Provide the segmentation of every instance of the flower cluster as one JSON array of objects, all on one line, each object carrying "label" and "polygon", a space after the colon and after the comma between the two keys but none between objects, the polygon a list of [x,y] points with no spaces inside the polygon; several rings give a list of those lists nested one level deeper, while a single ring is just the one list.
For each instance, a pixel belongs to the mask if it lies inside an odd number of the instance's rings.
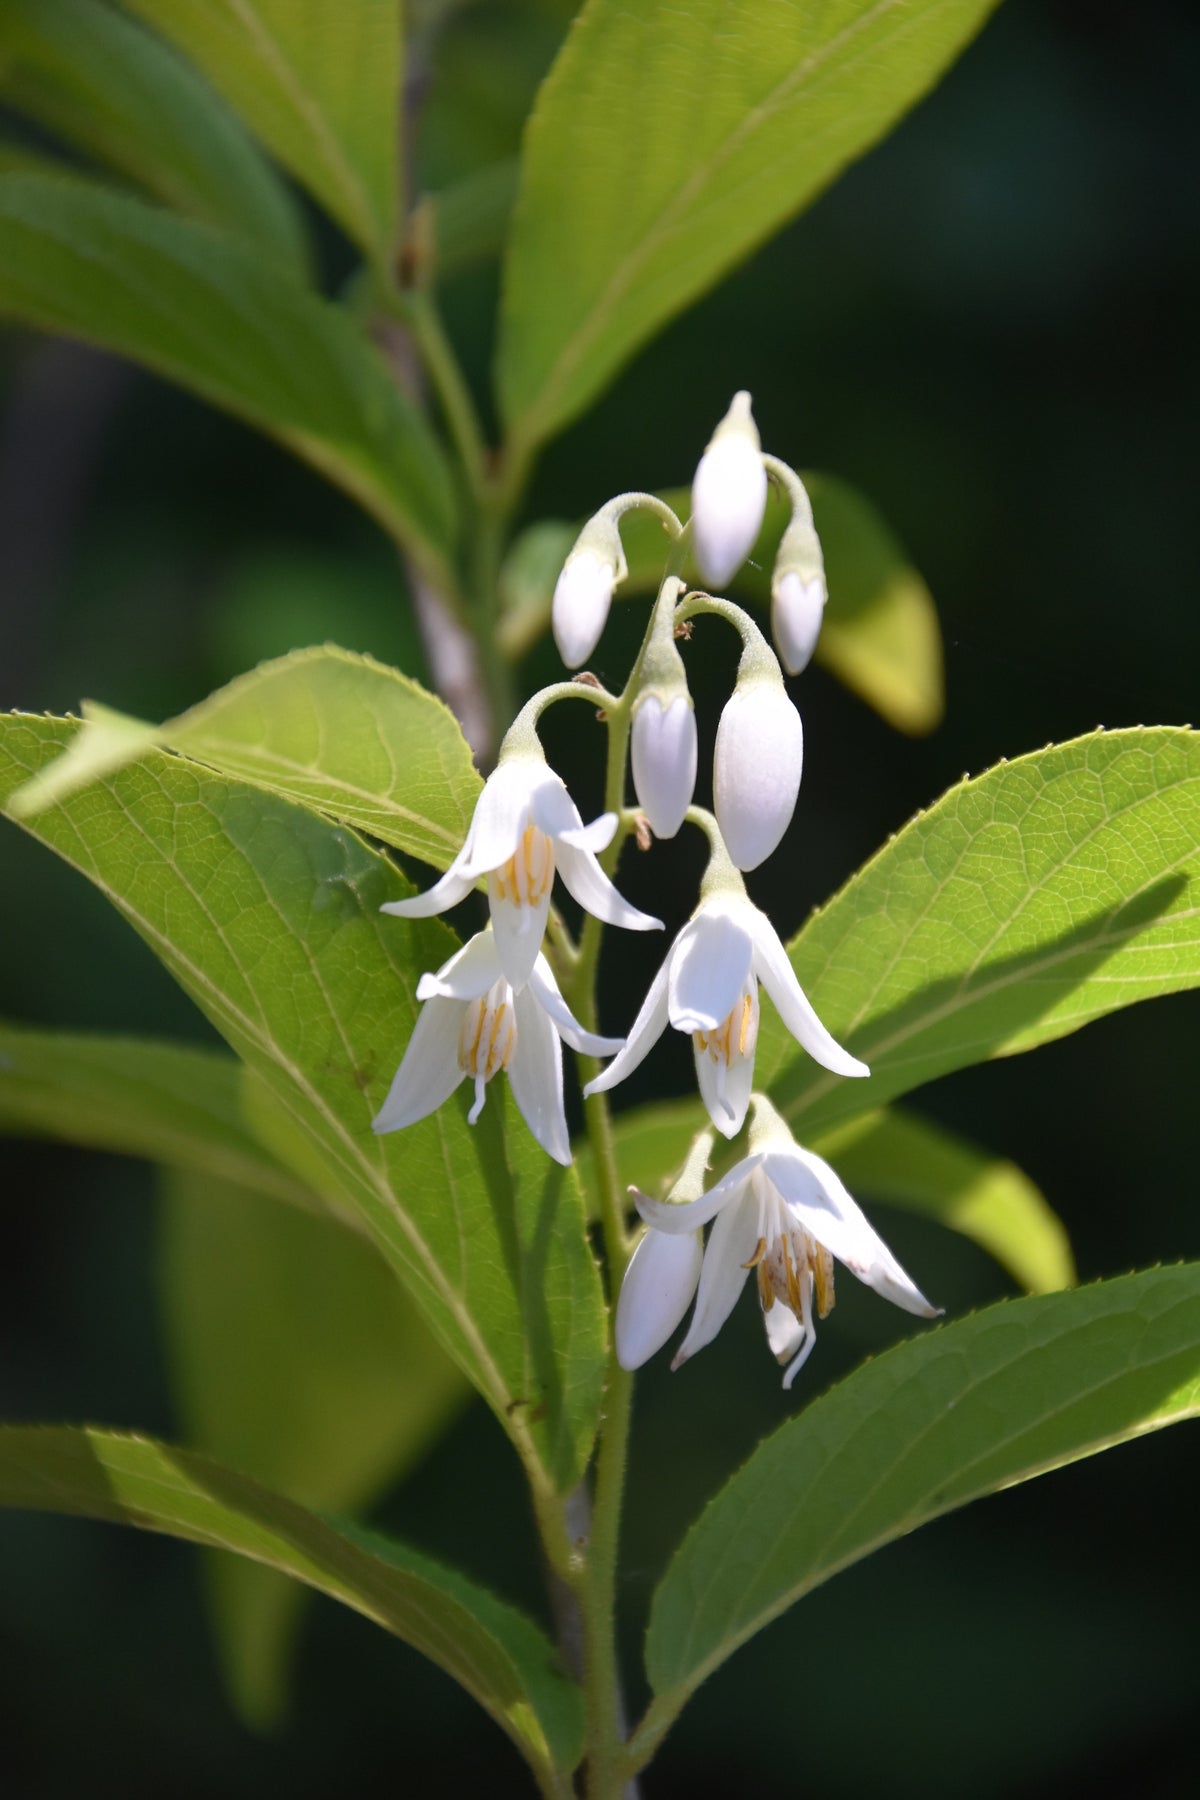
[{"label": "flower cluster", "polygon": [[[490,923],[416,989],[424,1009],[373,1128],[382,1133],[414,1124],[441,1106],[464,1079],[475,1086],[469,1121],[479,1118],[489,1080],[503,1068],[528,1127],[552,1158],[570,1162],[560,1044],[611,1062],[584,1087],[585,1096],[606,1092],[637,1068],[669,1024],[692,1039],[698,1087],[714,1129],[701,1134],[669,1199],[660,1202],[631,1189],[647,1227],[627,1270],[617,1312],[616,1349],[623,1366],[635,1368],[666,1342],[695,1298],[695,1311],[673,1367],[712,1340],[753,1268],[770,1346],[791,1381],[813,1346],[815,1323],[833,1304],[833,1258],[897,1304],[929,1317],[934,1311],[891,1256],[828,1165],[798,1145],[768,1101],[753,1092],[762,987],[788,1030],[811,1057],[839,1076],[866,1077],[870,1070],[830,1035],[805,995],[775,927],[747,895],[743,878],[776,850],[794,814],[802,768],[804,732],[775,654],[750,615],[726,599],[684,586],[689,556],[710,586],[724,587],[756,546],[772,481],[791,508],[772,575],[771,631],[786,668],[796,674],[812,656],[826,599],[823,560],[807,495],[794,471],[762,451],[747,393],[739,393],[696,468],[689,525],[652,494],[628,493],[609,502],[584,526],[558,578],[551,609],[554,637],[569,668],[582,666],[600,641],[616,586],[628,575],[619,520],[635,507],[655,513],[673,540],[668,565],[625,693],[608,696],[589,675],[542,690],[515,720],[480,796],[463,849],[429,892],[387,904],[382,910],[411,920],[446,911],[486,880]],[[546,954],[555,873],[580,906],[602,922],[638,931],[663,927],[622,898],[597,858],[633,829],[672,839],[687,819],[707,833],[710,855],[697,906],[667,952],[625,1040],[598,1036],[576,1018],[554,975],[575,977],[580,965],[561,920]],[[586,826],[560,778],[545,764],[536,724],[545,707],[568,697],[601,704],[617,750],[630,756],[639,813],[622,808],[619,788],[609,791],[610,810]],[[713,614],[738,630],[742,644],[736,684],[717,726],[712,776],[714,816],[692,805],[699,758],[694,710],[678,639],[701,614]],[[749,1154],[706,1189],[714,1134],[735,1138],[753,1107]],[[713,1221],[706,1251],[698,1233]]]}]

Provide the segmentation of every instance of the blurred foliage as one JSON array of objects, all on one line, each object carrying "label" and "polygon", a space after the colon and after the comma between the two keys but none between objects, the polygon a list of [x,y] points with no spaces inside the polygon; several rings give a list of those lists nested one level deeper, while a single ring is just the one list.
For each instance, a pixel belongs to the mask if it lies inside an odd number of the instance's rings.
[{"label": "blurred foliage", "polygon": [[[817,668],[800,680],[808,759],[792,847],[753,880],[754,896],[789,930],[912,813],[968,770],[1095,726],[1192,719],[1200,664],[1189,424],[1195,410],[1200,29],[1186,0],[1128,6],[1010,0],[936,94],[808,214],[641,353],[598,407],[542,459],[526,517],[575,519],[619,489],[680,483],[733,388],[753,390],[765,441],[793,461],[834,471],[875,501],[937,597],[945,641],[947,722],[928,739],[901,739]],[[831,1584],[735,1658],[688,1713],[645,1791],[704,1800],[781,1778],[779,1730],[764,1727],[764,1693],[803,1710],[786,1773],[831,1795],[1086,1797],[1108,1785],[1171,1800],[1194,1782],[1194,1533],[1187,1432],[1134,1446],[943,1522]],[[177,715],[258,657],[329,637],[421,673],[403,589],[387,546],[348,501],[272,446],[149,377],[72,346],[8,338],[0,355],[0,700],[62,711],[90,692],[141,718]],[[517,1757],[440,1673],[322,1602],[300,1649],[296,1719],[286,1739],[260,1745],[230,1715],[206,1638],[197,1568],[184,1550],[90,1527],[11,1517],[0,1539],[6,1762],[16,1792],[118,1794],[167,1780],[180,1797],[394,1788],[398,1691],[422,1795],[458,1793],[460,1758],[483,1756],[494,1793],[527,1791]],[[920,1096],[928,1116],[1013,1157],[1067,1222],[1084,1278],[1200,1251],[1193,1194],[1195,994],[1109,1018],[1064,1044],[948,1077]],[[151,1183],[142,1168],[5,1142],[8,1176],[0,1279],[0,1412],[5,1418],[90,1418],[182,1436],[155,1333]],[[676,1376],[653,1364],[640,1380],[625,1558],[630,1667],[651,1586],[704,1499],[792,1408],[764,1367],[759,1322],[743,1308],[711,1352]],[[208,1038],[203,1022],[117,918],[44,852],[8,833],[0,898],[0,1012],[36,1023]],[[565,0],[492,0],[453,9],[436,52],[414,183],[432,193],[509,156],[572,8]],[[540,1616],[542,1586],[517,1469],[486,1410],[477,1406],[380,1510],[381,1521],[437,1556],[468,1552],[469,1569]],[[996,1295],[1004,1280],[981,1251],[917,1219],[888,1218],[896,1253],[955,1314]],[[450,326],[485,407],[496,298],[495,268],[470,258],[443,290]],[[882,1344],[896,1323],[847,1290],[804,1377],[807,1396]],[[606,1027],[626,1022],[660,950],[637,940],[611,958],[602,999]],[[629,897],[680,923],[695,872],[682,845],[669,894],[659,865],[630,860]],[[550,727],[551,752],[587,805],[597,797],[586,734],[578,721]],[[639,629],[636,606],[615,608],[597,674],[625,668]],[[691,1057],[680,1041],[656,1063],[662,1094],[686,1091]],[[725,682],[695,662],[703,747]],[[528,686],[557,672],[544,642],[524,670]],[[319,265],[337,276],[344,247],[322,228]],[[18,128],[13,155],[47,148]]]}]

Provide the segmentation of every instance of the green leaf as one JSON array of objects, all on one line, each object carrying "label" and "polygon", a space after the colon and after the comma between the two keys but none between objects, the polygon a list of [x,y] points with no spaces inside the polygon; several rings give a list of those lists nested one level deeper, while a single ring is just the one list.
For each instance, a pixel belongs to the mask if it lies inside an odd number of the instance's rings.
[{"label": "green leaf", "polygon": [[[202,1172],[165,1176],[158,1288],[174,1394],[189,1444],[317,1511],[358,1513],[404,1476],[456,1416],[469,1392],[459,1371],[440,1350],[382,1260],[370,1246],[327,1221],[309,1217]],[[207,1570],[226,1678],[244,1716],[260,1729],[277,1724],[285,1711],[291,1655],[304,1589],[267,1567],[219,1555]]]},{"label": "green leaf", "polygon": [[[971,1239],[996,1259],[1021,1286],[1032,1292],[1053,1291],[1074,1283],[1074,1269],[1066,1231],[1035,1185],[1013,1163],[997,1158],[955,1134],[895,1107],[816,1134],[807,1146],[832,1163],[856,1197],[912,1210]],[[646,1104],[618,1116],[613,1130],[620,1185],[635,1186],[656,1198],[664,1197],[696,1134],[708,1125],[707,1115],[697,1099]],[[590,1148],[583,1142],[575,1148],[576,1164],[585,1194],[597,1191]],[[714,1181],[745,1149],[723,1146],[712,1162]]]},{"label": "green leaf", "polygon": [[308,188],[359,245],[378,260],[385,261],[396,239],[400,140],[399,103],[402,80],[400,9],[395,0],[361,0],[334,6],[298,0],[120,0],[122,4],[171,41],[198,66],[278,159]]},{"label": "green leaf", "polygon": [[227,234],[82,180],[18,173],[0,177],[0,313],[42,329],[74,336],[123,354],[265,430],[349,493],[432,572],[442,571],[454,538],[454,500],[449,472],[435,435],[398,389],[352,319],[289,276],[277,262]]},{"label": "green leaf", "polygon": [[169,1167],[203,1172],[214,1180],[235,1183],[258,1194],[311,1210],[319,1203],[258,1140],[242,1119],[242,1070],[230,1056],[166,1041],[34,1030],[0,1022],[0,1134],[47,1138],[158,1162]]},{"label": "green leaf", "polygon": [[433,266],[436,279],[440,281],[498,257],[505,244],[517,190],[518,166],[514,159],[485,166],[430,197],[428,203],[432,211],[434,244]]},{"label": "green leaf", "polygon": [[1119,1007],[1200,983],[1200,735],[1185,728],[1155,727],[1096,733],[1002,764],[955,787],[901,830],[802,930],[789,949],[800,981],[829,1030],[872,1067],[871,1078],[844,1082],[817,1067],[764,1008],[755,1079],[805,1137],[957,1068],[1050,1042]]},{"label": "green leaf", "polygon": [[13,816],[26,817],[133,761],[156,744],[334,817],[441,868],[447,867],[464,841],[481,784],[459,726],[445,704],[414,681],[367,657],[328,646],[295,652],[259,667],[158,729],[85,702],[85,721],[64,755],[9,801]]},{"label": "green leaf", "polygon": [[519,456],[549,437],[595,398],[639,346],[806,205],[929,89],[986,18],[994,0],[829,0],[821,6],[797,6],[790,0],[694,0],[686,7],[631,7],[622,0],[587,0],[539,96],[527,129],[505,280],[497,374],[500,401]]},{"label": "green leaf", "polygon": [[[549,1160],[520,1121],[506,1091],[494,1088],[477,1129],[467,1126],[463,1091],[435,1115],[403,1132],[376,1138],[370,1127],[416,1021],[416,979],[451,955],[458,941],[441,923],[380,918],[380,903],[413,890],[401,875],[352,833],[268,793],[158,752],[39,816],[33,833],[93,881],[143,937],[290,1116],[307,1156],[320,1162],[414,1297],[444,1347],[489,1401],[537,1484],[569,1488],[587,1463],[597,1423],[604,1355],[604,1307],[574,1176]],[[60,752],[72,728],[65,721],[11,717],[0,723],[0,798]]]},{"label": "green leaf", "polygon": [[465,1687],[495,1719],[537,1771],[571,1768],[581,1753],[582,1727],[579,1691],[556,1670],[553,1646],[525,1616],[466,1578],[396,1541],[334,1524],[212,1461],[150,1440],[92,1428],[0,1427],[0,1505],[75,1515],[134,1526],[239,1554],[290,1576],[362,1613],[423,1653]]},{"label": "green leaf", "polygon": [[300,218],[288,192],[235,117],[191,67],[148,32],[98,0],[6,0],[0,11],[0,91],[10,106],[141,185],[173,207],[211,223],[237,229],[260,250],[271,249],[284,260],[303,268],[306,258]]},{"label": "green leaf", "polygon": [[938,1515],[988,1494],[1200,1412],[1200,1266],[1190,1265],[1129,1276],[1076,1291],[1009,1302],[909,1341],[864,1366],[768,1438],[710,1504],[679,1547],[653,1600],[646,1664],[657,1699],[639,1737],[645,1755],[687,1697],[735,1648],[831,1575]]},{"label": "green leaf", "polygon": [[[824,553],[829,597],[815,658],[897,729],[918,736],[939,724],[944,710],[942,647],[936,610],[927,586],[872,503],[841,479],[811,472],[804,475]],[[557,521],[542,521],[527,528],[512,545],[502,570],[500,642],[513,659],[525,654],[549,627],[554,585],[579,528]],[[629,573],[616,593],[619,600],[656,592],[662,578],[669,546],[659,521],[647,512],[629,512],[621,522]],[[760,538],[732,586],[740,602],[770,613],[770,575],[789,513],[783,498],[772,489]],[[690,494],[677,488],[661,495],[682,519],[690,514]],[[699,569],[690,557],[682,573],[691,584],[704,585]]]},{"label": "green leaf", "polygon": [[1051,1292],[1073,1285],[1075,1272],[1066,1230],[1034,1183],[1013,1162],[999,1159],[943,1127],[898,1108],[889,1108],[820,1134],[811,1146],[835,1168],[856,1197],[897,1206],[921,1214],[971,1239],[998,1261],[1024,1289],[1032,1293]]}]

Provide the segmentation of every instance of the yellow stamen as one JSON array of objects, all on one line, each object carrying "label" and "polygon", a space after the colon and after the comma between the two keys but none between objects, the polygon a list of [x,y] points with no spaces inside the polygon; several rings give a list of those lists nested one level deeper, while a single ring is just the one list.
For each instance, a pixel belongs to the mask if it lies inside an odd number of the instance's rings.
[{"label": "yellow stamen", "polygon": [[767,1250],[767,1241],[765,1237],[759,1237],[755,1250],[751,1258],[742,1265],[746,1269],[758,1267],[762,1262]]},{"label": "yellow stamen", "polygon": [[769,1312],[775,1303],[776,1298],[772,1285],[768,1268],[765,1261],[758,1261],[756,1269],[756,1275],[762,1312]]},{"label": "yellow stamen", "polygon": [[525,830],[515,853],[507,862],[492,872],[490,879],[495,897],[520,905],[538,905],[553,883],[554,861],[552,842],[537,826],[530,825]]},{"label": "yellow stamen", "polygon": [[819,1317],[824,1320],[829,1314],[835,1305],[834,1278],[834,1267],[832,1255],[823,1245],[811,1244],[809,1260],[813,1275],[815,1293]]}]

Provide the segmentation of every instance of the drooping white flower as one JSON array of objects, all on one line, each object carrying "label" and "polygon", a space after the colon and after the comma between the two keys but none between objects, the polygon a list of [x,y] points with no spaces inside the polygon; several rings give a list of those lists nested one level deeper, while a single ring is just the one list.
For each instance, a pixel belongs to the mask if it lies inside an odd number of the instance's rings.
[{"label": "drooping white flower", "polygon": [[427,917],[445,911],[465,897],[479,877],[485,874],[501,972],[516,990],[530,979],[542,943],[556,869],[578,903],[608,924],[636,930],[662,929],[662,923],[628,904],[601,869],[595,857],[612,839],[617,823],[614,813],[603,814],[586,828],[564,784],[539,755],[519,753],[505,757],[484,785],[463,847],[449,869],[433,887],[420,895],[383,905],[384,912],[407,918]]},{"label": "drooping white flower", "polygon": [[742,871],[757,868],[778,846],[794,813],[803,764],[803,730],[799,713],[788,696],[776,669],[775,675],[757,675],[739,680],[719,719],[714,755],[714,810],[731,859]]},{"label": "drooping white flower", "polygon": [[502,972],[498,944],[490,927],[477,934],[434,974],[423,974],[416,991],[423,1008],[387,1096],[372,1125],[376,1133],[386,1133],[414,1124],[439,1108],[465,1078],[474,1081],[475,1099],[467,1118],[475,1124],[485,1102],[487,1082],[501,1070],[507,1072],[515,1100],[533,1135],[553,1158],[566,1166],[571,1160],[563,1100],[561,1039],[579,1051],[598,1056],[611,1055],[623,1042],[588,1033],[571,1014],[543,955],[536,956],[527,985],[516,991]]},{"label": "drooping white flower", "polygon": [[822,625],[827,595],[824,575],[815,575],[806,581],[797,570],[789,570],[777,576],[773,584],[771,618],[772,634],[783,665],[790,675],[797,675],[806,668],[814,652]]},{"label": "drooping white flower", "polygon": [[635,1370],[661,1349],[682,1319],[694,1295],[700,1278],[703,1255],[703,1239],[699,1230],[677,1235],[650,1229],[643,1234],[626,1269],[617,1304],[614,1335],[618,1361],[625,1370]]},{"label": "drooping white flower", "polygon": [[822,1024],[802,990],[784,948],[769,920],[744,894],[721,890],[705,900],[678,934],[652,984],[620,1054],[585,1089],[585,1095],[610,1089],[638,1067],[668,1024],[693,1037],[698,1082],[712,1122],[725,1137],[733,1137],[743,1123],[753,1083],[753,1065],[758,1026],[758,984],[761,980],[788,1030],[815,1059],[837,1075],[868,1076],[869,1068],[838,1045]]},{"label": "drooping white flower", "polygon": [[[730,1314],[750,1270],[754,1269],[770,1350],[785,1368],[783,1384],[787,1389],[815,1343],[815,1319],[825,1317],[834,1305],[833,1258],[839,1260],[866,1285],[912,1314],[933,1318],[939,1311],[925,1299],[871,1226],[832,1168],[823,1159],[797,1145],[770,1104],[756,1096],[751,1153],[697,1200],[680,1204],[636,1194],[638,1210],[651,1228],[629,1268],[643,1255],[649,1272],[664,1271],[657,1280],[639,1278],[629,1303],[624,1345],[642,1361],[662,1344],[680,1322],[695,1291],[696,1303],[690,1327],[671,1365],[676,1368],[711,1341]],[[673,1257],[652,1241],[661,1234],[693,1244],[696,1230],[713,1220],[697,1281],[688,1292],[686,1274],[694,1265],[694,1253],[686,1248]]]},{"label": "drooping white flower", "polygon": [[762,525],[767,495],[767,476],[762,462],[759,436],[752,417],[750,395],[744,391],[738,392],[698,464],[692,491],[692,531],[697,560],[706,581],[714,588],[723,588],[747,557]]},{"label": "drooping white flower", "polygon": [[631,754],[633,781],[638,801],[657,837],[664,839],[676,836],[693,797],[697,767],[697,732],[693,705],[686,691],[675,694],[665,708],[657,692],[648,692],[639,699],[633,715]]},{"label": "drooping white flower", "polygon": [[593,548],[583,547],[569,555],[557,580],[552,603],[552,629],[562,661],[570,668],[578,668],[590,657],[599,640],[608,616],[618,570],[612,561],[603,559]]}]

